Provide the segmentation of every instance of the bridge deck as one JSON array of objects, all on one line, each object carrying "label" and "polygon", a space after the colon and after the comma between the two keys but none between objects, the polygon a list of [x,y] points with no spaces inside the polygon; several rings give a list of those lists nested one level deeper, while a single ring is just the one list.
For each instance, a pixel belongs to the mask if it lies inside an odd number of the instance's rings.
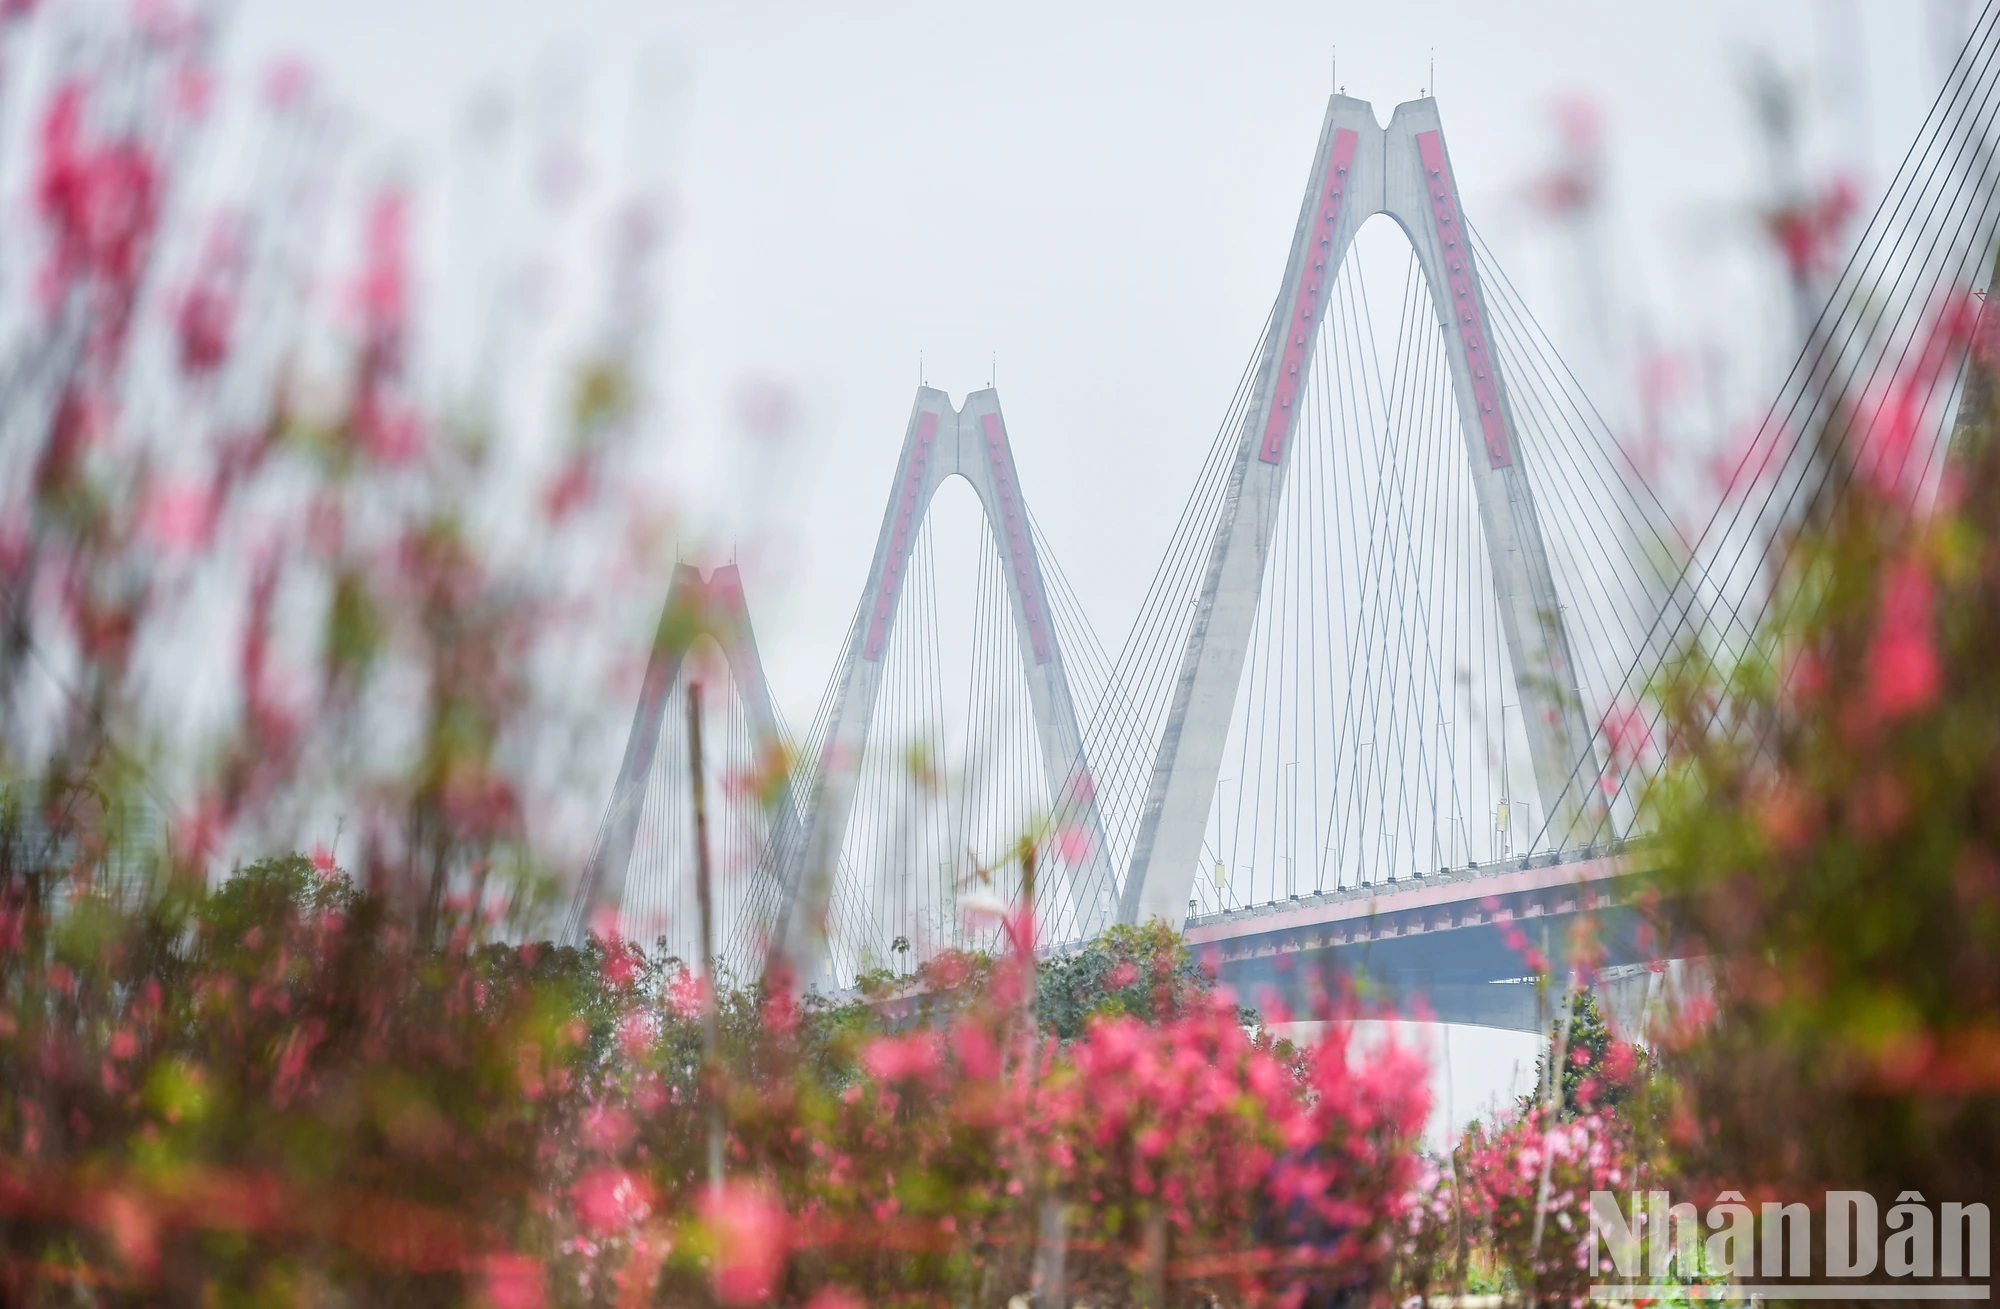
[{"label": "bridge deck", "polygon": [[1191,948],[1247,1000],[1266,1008],[1276,1001],[1304,1015],[1352,979],[1364,979],[1370,995],[1443,1021],[1538,1031],[1546,1003],[1527,980],[1532,970],[1523,947],[1538,950],[1558,972],[1566,970],[1577,946],[1576,929],[1588,919],[1599,967],[1636,976],[1641,991],[1651,956],[1629,891],[1650,865],[1644,845],[1631,843],[1529,857],[1435,876],[1357,887],[1189,919],[1184,934]]}]

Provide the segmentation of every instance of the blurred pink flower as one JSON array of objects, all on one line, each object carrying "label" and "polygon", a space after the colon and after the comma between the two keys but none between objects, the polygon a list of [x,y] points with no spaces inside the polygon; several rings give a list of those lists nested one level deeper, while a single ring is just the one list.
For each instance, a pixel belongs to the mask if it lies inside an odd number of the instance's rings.
[{"label": "blurred pink flower", "polygon": [[800,1017],[800,1008],[781,969],[773,973],[773,989],[765,1003],[762,1016],[765,1027],[774,1034],[785,1035],[796,1030]]},{"label": "blurred pink flower", "polygon": [[227,827],[227,818],[220,800],[213,796],[205,796],[198,800],[191,811],[170,825],[171,843],[176,862],[188,866],[202,863],[215,848]]},{"label": "blurred pink flower", "polygon": [[1817,191],[1765,215],[1766,228],[1778,247],[1793,278],[1800,281],[1825,273],[1838,255],[1843,234],[1859,203],[1859,191],[1853,179],[1843,174],[1831,178]]},{"label": "blurred pink flower", "polygon": [[309,65],[298,57],[289,56],[273,60],[264,73],[263,93],[266,103],[274,109],[283,110],[297,104],[310,89],[312,77]]},{"label": "blurred pink flower", "polygon": [[1553,107],[1553,114],[1558,132],[1567,148],[1578,151],[1593,151],[1600,147],[1603,133],[1603,109],[1596,99],[1585,93],[1572,93],[1558,98]]},{"label": "blurred pink flower", "polygon": [[1643,712],[1638,705],[1627,703],[1613,706],[1606,714],[1601,724],[1614,766],[1622,767],[1636,759],[1648,740],[1649,734]]},{"label": "blurred pink flower", "polygon": [[726,1304],[747,1304],[767,1300],[776,1288],[787,1255],[789,1238],[787,1213],[761,1188],[741,1182],[730,1182],[719,1195],[704,1195],[700,1214],[715,1243],[715,1285],[717,1297]]},{"label": "blurred pink flower", "polygon": [[1877,629],[1868,653],[1869,703],[1874,712],[1886,721],[1900,718],[1928,706],[1940,693],[1941,672],[1931,635],[1933,600],[1929,575],[1920,563],[1906,559],[1890,565],[1884,572]]},{"label": "blurred pink flower", "polygon": [[975,1082],[984,1082],[996,1077],[1000,1070],[1001,1062],[999,1046],[990,1033],[978,1022],[976,1017],[970,1015],[960,1019],[954,1028],[952,1041],[960,1072],[967,1078]]},{"label": "blurred pink flower", "polygon": [[891,1082],[926,1076],[939,1066],[940,1054],[936,1038],[932,1033],[918,1032],[905,1037],[878,1037],[868,1042],[862,1052],[861,1061],[865,1069],[880,1082]]},{"label": "blurred pink flower", "polygon": [[636,949],[621,940],[609,943],[601,969],[605,982],[614,989],[624,989],[638,977],[640,962]]},{"label": "blurred pink flower", "polygon": [[36,205],[49,233],[52,248],[41,274],[43,296],[52,309],[74,289],[93,290],[98,298],[92,345],[100,356],[114,356],[123,345],[139,281],[159,216],[161,177],[152,155],[142,143],[130,137],[96,141],[86,139],[86,86],[74,77],[58,86],[42,119],[35,185]]},{"label": "blurred pink flower", "polygon": [[124,1264],[150,1271],[158,1262],[158,1221],[137,1194],[115,1189],[104,1195],[97,1203],[99,1221]]},{"label": "blurred pink flower", "polygon": [[629,1058],[637,1059],[642,1057],[652,1048],[653,1036],[649,1025],[643,1014],[633,1013],[622,1020],[617,1033],[617,1039],[620,1050]]},{"label": "blurred pink flower", "polygon": [[182,295],[176,319],[180,365],[191,376],[206,376],[216,371],[227,356],[234,309],[233,303],[226,290],[215,285],[197,283]]},{"label": "blurred pink flower", "polygon": [[1775,771],[1749,802],[1750,815],[1776,851],[1789,855],[1798,854],[1811,841],[1817,826],[1816,808],[1810,793],[1782,771]]},{"label": "blurred pink flower", "polygon": [[540,498],[544,514],[553,522],[561,523],[590,498],[593,491],[594,464],[588,456],[580,454],[567,460],[545,484]]},{"label": "blurred pink flower", "polygon": [[628,1230],[648,1217],[653,1207],[651,1188],[645,1180],[621,1168],[602,1166],[587,1171],[570,1187],[570,1196],[580,1223],[592,1236],[603,1237]]},{"label": "blurred pink flower", "polygon": [[209,70],[198,66],[186,66],[178,71],[173,82],[172,104],[177,113],[188,118],[199,118],[205,115],[213,103],[215,91],[215,77]]},{"label": "blurred pink flower", "polygon": [[1604,1076],[1615,1085],[1624,1085],[1630,1082],[1637,1068],[1637,1057],[1633,1046],[1624,1041],[1614,1040],[1607,1047],[1601,1066]]},{"label": "blurred pink flower", "polygon": [[1559,99],[1552,108],[1561,151],[1561,160],[1530,189],[1534,202],[1546,212],[1559,217],[1591,209],[1601,192],[1601,159],[1602,115],[1600,106],[1589,96],[1572,94]]},{"label": "blurred pink flower", "polygon": [[582,1126],[582,1138],[585,1145],[596,1152],[607,1155],[618,1155],[630,1145],[636,1134],[636,1128],[630,1115],[616,1106],[599,1103],[585,1111]]},{"label": "blurred pink flower", "polygon": [[364,417],[359,426],[364,445],[369,454],[382,463],[391,467],[407,465],[415,460],[423,447],[423,432],[421,420],[414,409],[382,403],[364,409]]},{"label": "blurred pink flower", "polygon": [[281,1048],[271,1092],[274,1103],[283,1106],[303,1088],[311,1055],[323,1039],[324,1025],[318,1018],[307,1020],[289,1032]]},{"label": "blurred pink flower", "polygon": [[673,974],[665,988],[665,998],[670,1008],[681,1018],[694,1018],[700,1015],[706,1002],[707,990],[705,981],[690,971],[683,969]]},{"label": "blurred pink flower", "polygon": [[1925,324],[1914,343],[1915,357],[1899,366],[1884,393],[1860,406],[1858,448],[1853,452],[1863,474],[1882,495],[1904,496],[1931,461],[1919,438],[1929,435],[1931,416],[1963,353],[1974,338],[1979,318],[1979,303],[1964,292],[1953,292]]},{"label": "blurred pink flower", "polygon": [[406,191],[390,185],[374,195],[364,222],[362,269],[353,287],[353,302],[367,333],[388,343],[400,344],[406,327],[409,301],[408,241],[410,199]]},{"label": "blurred pink flower", "polygon": [[546,1278],[541,1262],[528,1254],[498,1253],[484,1256],[479,1262],[479,1286],[483,1301],[492,1309],[541,1309],[545,1302]]},{"label": "blurred pink flower", "polygon": [[218,517],[218,505],[209,485],[193,479],[180,479],[149,489],[142,497],[138,510],[140,530],[144,538],[164,551],[177,552],[196,550],[206,546],[211,539]]}]

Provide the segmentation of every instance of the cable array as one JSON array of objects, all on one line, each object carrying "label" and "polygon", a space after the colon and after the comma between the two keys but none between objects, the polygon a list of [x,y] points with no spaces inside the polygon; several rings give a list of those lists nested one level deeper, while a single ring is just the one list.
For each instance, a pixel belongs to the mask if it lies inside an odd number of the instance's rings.
[{"label": "cable array", "polygon": [[[1534,777],[1437,309],[1413,253],[1407,262],[1394,342],[1377,342],[1362,263],[1350,257],[1337,273],[1315,347],[1275,514],[1277,518],[1190,909],[1203,914],[1522,856],[1555,844]],[[1560,360],[1492,256],[1480,249],[1492,346],[1501,364],[1532,499],[1514,511],[1539,517],[1588,713],[1600,715],[1651,631],[1688,551],[1667,513]],[[1086,733],[1103,807],[1122,861],[1129,849],[1225,499],[1259,356],[1254,353],[1123,652],[1105,678]]]},{"label": "cable array", "polygon": [[[1617,689],[1620,701],[1641,705],[1667,651],[1696,651],[1696,669],[1715,675],[1746,656],[1771,653],[1767,640],[1798,617],[1794,606],[1811,602],[1774,584],[1785,563],[1788,532],[1811,513],[1837,505],[1859,474],[1925,503],[1937,494],[1963,377],[1962,329],[1987,291],[2000,212],[2000,5],[1987,3],[1914,141],[1840,271],[1778,395],[1753,436],[1731,462],[1728,492],[1698,536],[1676,588],[1677,602],[1660,609],[1646,643],[1647,658],[1635,660]],[[1614,803],[1630,804],[1657,766],[1661,711],[1656,703],[1637,709],[1646,745],[1614,759],[1601,777],[1574,777],[1573,788],[1594,788]]]},{"label": "cable array", "polygon": [[[941,622],[938,526],[928,512],[915,536],[895,619],[881,657],[875,707],[855,771],[854,794],[835,865],[826,932],[833,977],[844,983],[865,971],[907,972],[942,948],[991,948],[999,942],[999,908],[1016,905],[1021,892],[1020,841],[1042,832],[1052,796],[1038,740],[1005,567],[990,530],[982,521],[969,553],[970,579],[970,629],[962,668],[948,657]],[[863,625],[858,621],[800,759],[794,794],[820,796],[828,730],[849,662],[859,658]],[[1051,869],[1036,898],[1054,904],[1067,894],[1060,869]],[[775,852],[774,867],[796,866],[797,850]]]},{"label": "cable array", "polygon": [[[1043,553],[1044,568],[1054,580],[1059,630],[1065,630],[1065,653],[1088,645],[1085,686],[1093,693],[1078,696],[1086,758],[1091,768],[1090,788],[1102,820],[1109,849],[1102,878],[1122,878],[1142,819],[1155,751],[1171,711],[1179,656],[1186,645],[1245,417],[1252,406],[1261,347],[1272,322],[1268,315],[1256,334],[1244,368],[1134,620],[1116,657],[1107,661],[1093,634],[1080,640],[1069,635],[1064,623],[1084,634],[1089,628],[1052,552]],[[1088,908],[1073,938],[1093,935],[1112,923],[1119,886],[1084,883],[1075,901]],[[1073,805],[1059,801],[1055,815],[1057,827],[1072,817]]]},{"label": "cable array", "polygon": [[[1883,449],[1898,461],[1887,474],[1926,497],[1938,486],[1958,372],[1936,367],[1939,335],[1983,282],[2000,213],[2000,10],[1989,4],[1755,439],[1741,455],[1732,491],[1694,541],[1687,539],[1560,357],[1489,245],[1469,227],[1485,323],[1521,479],[1505,504],[1517,539],[1542,541],[1582,715],[1596,730],[1560,797],[1541,793],[1521,715],[1521,682],[1548,672],[1513,668],[1471,461],[1487,457],[1461,419],[1439,299],[1411,252],[1396,308],[1394,340],[1379,339],[1361,260],[1346,258],[1330,285],[1272,511],[1275,523],[1189,911],[1205,914],[1529,857],[1637,834],[1637,801],[1660,756],[1630,738],[1658,726],[1644,695],[1666,661],[1696,642],[1716,667],[1753,650],[1776,619],[1770,544],[1812,507],[1844,493],[1856,467],[1880,478]],[[1088,937],[1111,923],[1136,843],[1179,674],[1257,405],[1267,317],[1122,645],[1106,649],[1031,513],[1050,626],[1079,716],[1084,755],[1067,777],[1046,776],[1005,563],[985,523],[973,548],[969,656],[955,667],[941,634],[939,545],[929,513],[916,534],[858,768],[825,927],[837,981],[874,969],[904,972],[943,947],[996,945],[995,908],[1019,904],[1023,837],[1037,851],[1037,922],[1045,948]],[[739,970],[756,958],[785,905],[809,797],[818,796],[839,694],[862,644],[864,608],[803,742],[782,803],[716,794],[726,956]],[[625,913],[637,933],[691,922],[684,742],[670,714],[648,787]],[[718,779],[757,769],[759,746],[738,701],[717,696]],[[1082,795],[1095,802],[1106,848],[1085,859],[1069,849]],[[1568,800],[1585,816],[1580,830],[1555,821]],[[1933,382],[1912,404],[1912,377]]]}]

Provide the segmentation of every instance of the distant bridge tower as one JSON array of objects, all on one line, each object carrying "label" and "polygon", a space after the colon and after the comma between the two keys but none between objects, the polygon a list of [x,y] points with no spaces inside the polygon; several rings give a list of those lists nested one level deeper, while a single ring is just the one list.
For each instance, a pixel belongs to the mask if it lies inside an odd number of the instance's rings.
[{"label": "distant bridge tower", "polygon": [[1329,104],[1276,310],[1257,365],[1254,398],[1246,412],[1165,726],[1154,761],[1118,911],[1123,923],[1160,918],[1178,927],[1185,916],[1253,628],[1314,345],[1336,273],[1360,224],[1378,212],[1393,217],[1411,241],[1442,330],[1459,418],[1540,799],[1558,840],[1581,829],[1583,789],[1596,775],[1592,725],[1585,714],[1574,663],[1498,360],[1493,355],[1481,290],[1434,99],[1401,104],[1384,130],[1368,103],[1336,94]]},{"label": "distant bridge tower", "polygon": [[[575,942],[597,926],[598,917],[627,908],[630,869],[651,784],[682,760],[657,761],[664,727],[679,721],[680,701],[671,693],[684,682],[689,653],[702,638],[713,640],[720,651],[756,750],[782,756],[781,732],[754,636],[738,569],[734,564],[716,568],[706,580],[692,564],[677,564],[657,629],[616,783],[590,861],[574,895],[564,937]],[[781,787],[767,804],[765,845],[778,849],[790,843],[797,818],[789,789]],[[679,793],[660,798],[675,809],[690,802]],[[676,850],[667,855],[677,865],[691,852]],[[711,777],[721,777],[719,761],[709,762]],[[759,857],[756,872],[766,872]]]},{"label": "distant bridge tower", "polygon": [[772,941],[773,954],[802,982],[823,982],[827,921],[843,840],[846,835],[904,581],[925,515],[940,484],[954,475],[964,478],[976,493],[1000,559],[1044,773],[1053,791],[1049,804],[1082,829],[1089,852],[1085,867],[1071,870],[1070,886],[1111,887],[1104,835],[1037,550],[995,389],[975,391],[955,411],[946,392],[922,386],[917,394],[866,588],[845,649],[798,841],[780,858],[786,884]]}]

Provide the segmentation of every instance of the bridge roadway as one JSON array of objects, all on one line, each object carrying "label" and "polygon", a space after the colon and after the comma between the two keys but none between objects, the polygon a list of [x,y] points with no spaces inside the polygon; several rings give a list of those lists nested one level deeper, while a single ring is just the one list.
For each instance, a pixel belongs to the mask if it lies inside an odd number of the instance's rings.
[{"label": "bridge roadway", "polygon": [[1183,935],[1197,959],[1207,961],[1244,1000],[1263,1009],[1277,999],[1300,1018],[1310,1018],[1339,975],[1367,978],[1370,996],[1391,1001],[1406,1014],[1423,1005],[1431,1020],[1540,1033],[1553,1015],[1553,1005],[1533,984],[1520,945],[1541,951],[1558,977],[1567,975],[1574,931],[1587,915],[1601,951],[1597,989],[1608,1010],[1628,1030],[1638,1030],[1647,1005],[1680,968],[1660,969],[1630,895],[1648,867],[1646,846],[1637,842],[1537,855],[1187,918]]}]

